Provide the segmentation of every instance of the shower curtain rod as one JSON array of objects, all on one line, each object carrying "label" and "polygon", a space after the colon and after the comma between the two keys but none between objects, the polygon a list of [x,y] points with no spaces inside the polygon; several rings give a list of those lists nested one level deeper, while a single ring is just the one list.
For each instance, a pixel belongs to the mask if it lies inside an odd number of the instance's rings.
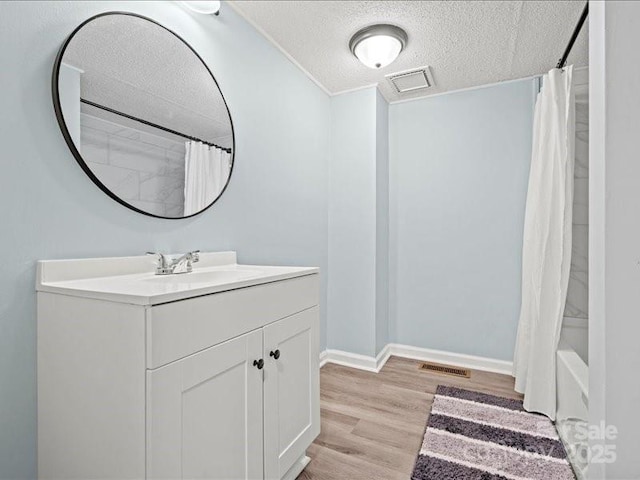
[{"label": "shower curtain rod", "polygon": [[187,139],[203,143],[210,146],[220,149],[228,153],[231,153],[231,148],[222,147],[214,143],[203,140],[196,137],[190,136],[171,129],[119,111],[103,105],[81,98],[80,102],[108,112],[118,115],[143,124],[162,130]]},{"label": "shower curtain rod", "polygon": [[562,69],[566,65],[567,59],[572,48],[588,15],[588,1],[584,8],[576,26],[574,30],[567,46],[561,58],[555,68]]}]

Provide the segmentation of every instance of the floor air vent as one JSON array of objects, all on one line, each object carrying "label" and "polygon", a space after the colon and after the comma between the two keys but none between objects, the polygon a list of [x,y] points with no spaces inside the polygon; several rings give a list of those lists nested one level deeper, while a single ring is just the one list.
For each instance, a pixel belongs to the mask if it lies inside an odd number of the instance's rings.
[{"label": "floor air vent", "polygon": [[426,371],[459,377],[466,378],[470,378],[470,370],[458,367],[428,362],[420,364],[419,368]]}]

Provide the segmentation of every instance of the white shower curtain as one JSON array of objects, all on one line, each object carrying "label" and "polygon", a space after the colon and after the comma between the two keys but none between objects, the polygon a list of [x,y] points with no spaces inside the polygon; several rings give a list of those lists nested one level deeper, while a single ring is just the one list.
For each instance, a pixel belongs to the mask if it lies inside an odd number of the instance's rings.
[{"label": "white shower curtain", "polygon": [[212,147],[201,142],[189,141],[186,145],[185,165],[184,216],[195,214],[205,208],[215,200],[226,184],[230,171],[230,154],[221,148]]},{"label": "white shower curtain", "polygon": [[525,217],[523,250],[522,301],[514,359],[513,373],[516,379],[515,389],[525,395],[524,406],[526,410],[542,413],[554,420],[556,411],[556,356],[567,292],[571,259],[575,129],[574,112],[574,94],[572,86],[572,66],[562,70],[554,69],[544,76],[542,86],[535,105],[532,154]]}]

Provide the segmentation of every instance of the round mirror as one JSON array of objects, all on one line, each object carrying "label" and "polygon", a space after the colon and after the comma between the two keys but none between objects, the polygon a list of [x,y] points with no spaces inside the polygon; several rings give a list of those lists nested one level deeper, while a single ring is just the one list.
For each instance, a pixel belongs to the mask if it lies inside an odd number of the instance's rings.
[{"label": "round mirror", "polygon": [[53,98],[56,115],[65,139],[80,166],[103,191],[122,204],[141,213],[161,218],[185,218],[201,212],[213,204],[225,190],[233,168],[234,150],[234,136],[232,120],[224,98],[213,75],[196,52],[176,34],[148,18],[128,13],[111,12],[93,17],[81,24],[64,43],[56,59],[53,74]]}]

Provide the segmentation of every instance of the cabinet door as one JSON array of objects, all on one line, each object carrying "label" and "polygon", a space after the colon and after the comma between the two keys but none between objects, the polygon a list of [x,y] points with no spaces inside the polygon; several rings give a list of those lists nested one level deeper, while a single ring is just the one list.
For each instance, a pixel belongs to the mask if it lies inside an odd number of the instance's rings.
[{"label": "cabinet door", "polygon": [[307,448],[320,432],[319,379],[319,309],[315,307],[270,324],[264,327],[264,350],[265,368],[264,391],[264,426],[265,478],[270,480],[281,479],[294,464],[304,456]]},{"label": "cabinet door", "polygon": [[262,358],[262,330],[257,330],[147,373],[147,479],[211,479],[227,480],[263,478],[263,371],[253,366],[253,361]]}]

